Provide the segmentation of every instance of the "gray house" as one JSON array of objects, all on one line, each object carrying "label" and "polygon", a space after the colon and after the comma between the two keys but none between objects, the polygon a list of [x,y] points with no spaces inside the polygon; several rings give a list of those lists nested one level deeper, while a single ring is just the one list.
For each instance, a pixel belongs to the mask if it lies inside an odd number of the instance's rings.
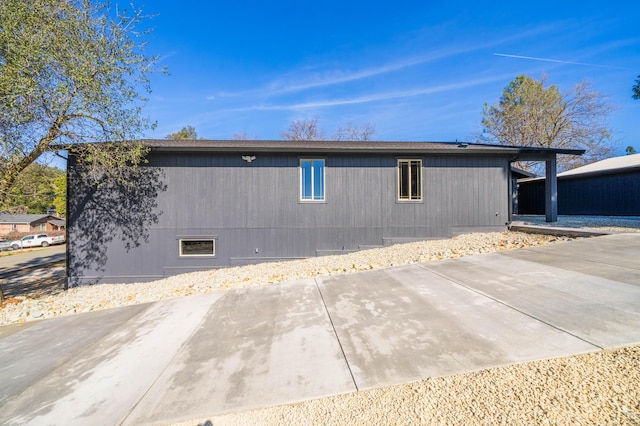
[{"label": "gray house", "polygon": [[[129,178],[134,184],[103,182],[98,186],[89,184],[71,152],[68,170],[68,273],[70,286],[99,282],[129,282],[151,280],[189,271],[341,253],[400,242],[452,236],[465,232],[505,230],[511,219],[511,162],[518,160],[544,160],[554,173],[556,154],[582,154],[575,150],[539,149],[458,143],[401,142],[199,141],[145,140],[145,144],[151,148],[147,164]],[[552,205],[548,220],[554,220]],[[549,200],[556,200],[550,189]]]},{"label": "gray house", "polygon": [[[619,216],[640,216],[640,154],[636,154],[606,159],[561,173],[557,175],[558,195],[558,213],[565,215],[596,215]],[[519,212],[523,214],[542,214],[544,210],[544,199],[545,177],[540,178],[525,178],[518,180],[518,190]]]}]

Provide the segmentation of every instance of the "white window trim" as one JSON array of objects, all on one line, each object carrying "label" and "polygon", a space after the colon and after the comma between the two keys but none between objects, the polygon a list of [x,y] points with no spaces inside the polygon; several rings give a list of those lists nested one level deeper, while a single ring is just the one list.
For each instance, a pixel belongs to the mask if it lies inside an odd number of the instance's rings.
[{"label": "white window trim", "polygon": [[[422,159],[416,158],[398,158],[397,161],[396,171],[397,177],[396,181],[397,183],[396,193],[397,195],[397,202],[406,203],[414,203],[423,201],[423,184]],[[416,161],[419,163],[420,176],[419,189],[419,193],[418,198],[411,198],[411,174],[409,177],[409,198],[401,198],[401,184],[400,163],[404,162],[408,162],[409,166],[408,170],[411,171],[410,163]]]},{"label": "white window trim", "polygon": [[[215,238],[182,238],[178,240],[179,246],[179,257],[215,257],[216,253],[216,242]],[[209,254],[183,254],[182,249],[182,241],[211,241],[213,245],[213,253]]]},{"label": "white window trim", "polygon": [[[303,203],[322,203],[326,202],[326,158],[299,158],[299,201]],[[324,190],[322,198],[315,198],[314,189],[314,183],[313,162],[316,161],[323,161],[323,175],[324,183],[323,188]],[[302,173],[302,161],[309,161],[312,163],[311,182],[311,188],[312,194],[311,199],[307,199],[303,198],[303,191],[304,185]]]}]

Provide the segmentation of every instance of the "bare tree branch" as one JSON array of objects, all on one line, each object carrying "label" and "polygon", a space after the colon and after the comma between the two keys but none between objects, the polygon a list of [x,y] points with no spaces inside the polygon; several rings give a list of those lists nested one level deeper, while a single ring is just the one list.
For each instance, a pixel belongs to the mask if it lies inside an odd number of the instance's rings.
[{"label": "bare tree branch", "polygon": [[[325,140],[325,131],[318,126],[319,116],[314,116],[313,118],[305,120],[295,120],[290,123],[288,131],[281,133],[281,137],[286,140],[309,141],[320,141]],[[331,139],[337,141],[369,141],[376,132],[375,127],[367,122],[361,126],[356,125],[353,121],[348,121],[337,128]]]},{"label": "bare tree branch", "polygon": [[[136,32],[135,27],[143,17],[141,10],[134,10],[129,14],[119,12],[114,16],[107,2],[80,0],[3,0],[0,4],[0,125],[0,208],[19,173],[44,153],[59,145],[69,146],[91,142],[132,141],[152,126],[147,118],[141,118],[141,108],[146,100],[139,92],[140,87],[148,89],[149,75],[158,57],[147,57],[143,51],[146,43],[141,39],[148,31]],[[105,171],[114,170],[118,179],[118,167],[122,165],[136,166],[144,157],[134,158],[132,154],[144,155],[144,150],[135,147],[128,153],[107,143],[82,152],[89,154],[86,158],[79,158],[79,162],[97,162],[94,166]],[[106,149],[111,151],[99,156],[98,149]]]},{"label": "bare tree branch", "polygon": [[258,139],[256,135],[251,135],[245,131],[243,131],[238,133],[234,133],[231,138],[233,140],[253,140]]},{"label": "bare tree branch", "polygon": [[348,121],[343,125],[339,126],[334,135],[332,139],[339,141],[369,141],[375,133],[376,131],[374,126],[368,123],[361,126],[354,124],[353,121]]},{"label": "bare tree branch", "polygon": [[290,123],[288,131],[281,133],[281,137],[286,140],[303,141],[320,141],[325,140],[324,132],[318,125],[319,116],[314,116],[313,118],[306,120],[295,120]]}]

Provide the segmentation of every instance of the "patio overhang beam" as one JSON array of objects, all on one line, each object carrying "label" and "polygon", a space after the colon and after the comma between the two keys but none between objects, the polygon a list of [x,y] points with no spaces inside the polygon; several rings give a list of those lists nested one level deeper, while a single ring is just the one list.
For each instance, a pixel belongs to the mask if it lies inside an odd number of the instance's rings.
[{"label": "patio overhang beam", "polygon": [[527,150],[522,150],[514,161],[545,161],[545,218],[546,222],[556,222],[558,214],[557,174],[557,154],[572,155],[581,155],[585,153],[585,150],[567,149],[552,149],[545,150],[529,149]]}]

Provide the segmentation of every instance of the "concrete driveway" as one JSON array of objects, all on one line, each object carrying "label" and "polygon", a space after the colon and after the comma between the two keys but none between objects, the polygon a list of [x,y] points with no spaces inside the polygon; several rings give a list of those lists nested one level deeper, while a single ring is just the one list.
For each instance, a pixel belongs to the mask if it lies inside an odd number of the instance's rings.
[{"label": "concrete driveway", "polygon": [[540,359],[565,356],[640,343],[640,234],[618,234],[548,246],[344,275],[202,295],[0,328],[0,424],[162,424],[252,408],[293,402],[364,389]]}]

